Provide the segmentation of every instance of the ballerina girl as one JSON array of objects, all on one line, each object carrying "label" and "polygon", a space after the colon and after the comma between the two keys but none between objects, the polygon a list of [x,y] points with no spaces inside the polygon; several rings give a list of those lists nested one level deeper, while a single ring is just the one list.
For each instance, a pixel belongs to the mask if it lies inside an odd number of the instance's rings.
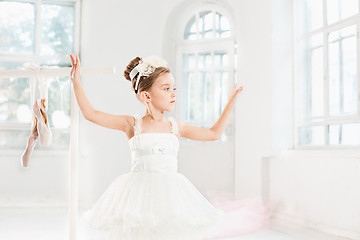
[{"label": "ballerina girl", "polygon": [[158,57],[141,58],[137,57],[130,61],[124,72],[124,77],[130,81],[136,97],[146,108],[145,116],[114,115],[97,110],[93,107],[87,98],[80,82],[80,61],[78,55],[70,55],[72,66],[70,76],[77,102],[81,112],[85,119],[101,126],[122,131],[127,137],[131,153],[131,171],[116,178],[93,206],[89,209],[83,215],[95,229],[104,231],[108,239],[157,239],[171,240],[180,239],[201,239],[224,217],[224,212],[214,207],[195,187],[185,176],[177,172],[177,156],[180,144],[179,139],[183,137],[200,141],[212,141],[220,138],[228,123],[232,109],[239,94],[243,89],[236,84],[220,117],[211,128],[202,128],[188,124],[172,117],[165,117],[165,112],[173,111],[176,98],[175,81],[165,61]]}]

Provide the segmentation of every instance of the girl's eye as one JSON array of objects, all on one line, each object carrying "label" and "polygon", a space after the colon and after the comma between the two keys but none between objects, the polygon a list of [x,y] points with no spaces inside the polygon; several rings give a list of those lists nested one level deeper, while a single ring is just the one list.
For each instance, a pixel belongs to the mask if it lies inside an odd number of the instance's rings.
[{"label": "girl's eye", "polygon": [[[171,88],[165,88],[165,90],[169,89]],[[176,91],[176,88],[172,89],[175,91]]]}]

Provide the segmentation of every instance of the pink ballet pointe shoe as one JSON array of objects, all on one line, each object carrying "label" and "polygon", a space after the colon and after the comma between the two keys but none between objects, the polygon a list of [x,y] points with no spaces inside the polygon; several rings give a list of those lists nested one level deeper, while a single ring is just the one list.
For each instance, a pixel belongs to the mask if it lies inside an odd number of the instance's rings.
[{"label": "pink ballet pointe shoe", "polygon": [[34,117],[34,126],[30,134],[28,139],[26,148],[24,152],[21,157],[21,161],[22,167],[28,167],[28,163],[30,159],[34,147],[37,140],[39,136],[37,129],[37,119],[38,118]]},{"label": "pink ballet pointe shoe", "polygon": [[52,134],[51,130],[49,126],[48,118],[47,117],[45,103],[46,99],[41,99],[41,105],[40,107],[37,100],[36,100],[33,107],[33,110],[35,114],[38,119],[37,128],[38,128],[40,144],[44,146],[50,145],[52,140]]}]

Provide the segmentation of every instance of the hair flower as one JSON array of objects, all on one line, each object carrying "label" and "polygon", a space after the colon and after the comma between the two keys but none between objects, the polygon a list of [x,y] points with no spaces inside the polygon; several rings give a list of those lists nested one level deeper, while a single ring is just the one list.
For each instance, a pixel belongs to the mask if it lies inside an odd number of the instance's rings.
[{"label": "hair flower", "polygon": [[137,66],[130,72],[130,76],[131,80],[138,74],[137,80],[135,86],[135,93],[137,93],[138,85],[141,76],[149,76],[154,72],[156,68],[161,67],[167,67],[167,62],[163,59],[159,57],[155,56],[149,56],[151,57],[143,58]]},{"label": "hair flower", "polygon": [[142,77],[143,76],[148,76],[155,71],[156,68],[161,67],[165,67],[167,66],[167,62],[161,58],[156,56],[149,56],[151,57],[144,58],[137,67]]}]

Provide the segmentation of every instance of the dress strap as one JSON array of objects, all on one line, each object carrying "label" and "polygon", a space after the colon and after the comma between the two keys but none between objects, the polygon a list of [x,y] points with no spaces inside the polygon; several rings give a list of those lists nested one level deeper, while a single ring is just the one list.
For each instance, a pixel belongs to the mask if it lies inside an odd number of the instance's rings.
[{"label": "dress strap", "polygon": [[137,114],[135,114],[134,117],[135,121],[134,130],[135,131],[134,135],[140,134],[141,132],[141,124],[142,118]]},{"label": "dress strap", "polygon": [[178,134],[178,128],[176,120],[172,117],[168,117],[168,119],[171,123],[172,129],[172,133],[174,134]]}]

